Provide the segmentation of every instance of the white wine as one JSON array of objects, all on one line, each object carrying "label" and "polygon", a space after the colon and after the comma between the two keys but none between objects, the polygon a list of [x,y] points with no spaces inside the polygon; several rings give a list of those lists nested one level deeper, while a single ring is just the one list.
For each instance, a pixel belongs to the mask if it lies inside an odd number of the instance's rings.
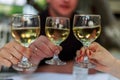
[{"label": "white wine", "polygon": [[58,45],[68,37],[69,33],[70,32],[68,28],[61,29],[50,27],[46,27],[46,31],[45,29],[46,33],[46,36],[54,43]]},{"label": "white wine", "polygon": [[86,42],[92,42],[96,39],[97,39],[101,32],[101,26],[91,26],[93,27],[85,26],[81,26],[77,27],[73,27],[73,31],[76,38],[83,43]]},{"label": "white wine", "polygon": [[14,28],[12,26],[12,30],[11,28],[12,32],[11,30],[13,38],[17,41],[23,44],[30,44],[32,42],[39,36],[40,32],[40,27],[28,27]]}]

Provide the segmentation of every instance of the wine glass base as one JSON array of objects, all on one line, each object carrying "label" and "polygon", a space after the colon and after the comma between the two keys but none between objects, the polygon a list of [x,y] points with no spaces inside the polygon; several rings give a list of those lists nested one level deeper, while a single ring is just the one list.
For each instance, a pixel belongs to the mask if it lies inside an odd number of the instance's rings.
[{"label": "wine glass base", "polygon": [[35,70],[37,67],[38,66],[31,64],[33,63],[27,63],[23,64],[19,62],[18,64],[12,66],[13,68],[14,69],[18,71],[24,72],[28,71],[26,72],[31,72]]},{"label": "wine glass base", "polygon": [[59,59],[53,59],[45,61],[46,64],[55,65],[65,65],[67,63],[65,62],[64,62]]},{"label": "wine glass base", "polygon": [[81,63],[77,63],[79,67],[84,68],[95,68],[95,65],[91,63],[79,62]]}]

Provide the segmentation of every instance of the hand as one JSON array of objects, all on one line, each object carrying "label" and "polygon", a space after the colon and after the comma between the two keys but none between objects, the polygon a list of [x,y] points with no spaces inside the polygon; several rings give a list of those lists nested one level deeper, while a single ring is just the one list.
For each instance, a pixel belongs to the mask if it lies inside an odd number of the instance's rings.
[{"label": "hand", "polygon": [[41,60],[45,58],[51,57],[55,54],[53,53],[59,53],[62,49],[62,47],[54,45],[48,38],[44,36],[41,36],[37,39],[29,46],[33,53],[31,56],[30,61],[33,63],[38,65]]},{"label": "hand", "polygon": [[91,62],[95,64],[96,65],[96,69],[100,71],[107,72],[111,71],[110,70],[113,66],[116,61],[116,58],[112,56],[110,52],[108,52],[105,48],[98,44],[99,43],[93,42],[95,43],[92,43],[89,47],[86,52]]},{"label": "hand", "polygon": [[5,67],[9,67],[13,64],[16,64],[22,59],[23,55],[28,58],[30,57],[30,49],[28,48],[26,48],[22,46],[18,43],[16,41],[12,41],[8,43],[6,45],[0,49],[0,65],[7,66]]},{"label": "hand", "polygon": [[111,52],[109,52],[104,48],[100,45],[97,43],[95,42],[91,44],[88,48],[83,47],[79,50],[81,51],[77,51],[77,55],[76,58],[77,62],[79,62],[83,61],[84,57],[84,55],[87,55],[89,59],[89,61],[96,65],[96,67],[95,68],[100,71],[107,72],[108,72],[109,68],[112,67],[112,66],[116,60],[115,57],[114,57],[109,53]]},{"label": "hand", "polygon": [[86,51],[86,47],[82,47],[79,51],[78,49],[76,53],[76,58],[75,59],[77,63],[85,61],[84,60],[84,56],[86,56],[86,52],[84,51]]}]

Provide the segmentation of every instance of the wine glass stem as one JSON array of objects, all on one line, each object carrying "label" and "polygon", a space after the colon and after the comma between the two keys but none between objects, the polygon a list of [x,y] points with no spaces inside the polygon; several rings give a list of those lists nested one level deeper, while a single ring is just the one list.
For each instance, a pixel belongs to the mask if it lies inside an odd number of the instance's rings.
[{"label": "wine glass stem", "polygon": [[[86,48],[88,48],[91,43],[92,42],[84,42],[83,46]],[[85,55],[84,57],[84,61],[85,63],[89,63],[88,56]]]},{"label": "wine glass stem", "polygon": [[53,58],[54,60],[58,59],[58,55],[54,54]]},{"label": "wine glass stem", "polygon": [[86,55],[84,58],[84,63],[89,63],[88,57]]},{"label": "wine glass stem", "polygon": [[[29,62],[27,57],[23,56],[21,62],[23,65],[27,65],[28,61]],[[30,45],[28,43],[24,44],[26,43],[22,44],[23,46],[28,47]]]},{"label": "wine glass stem", "polygon": [[[59,53],[57,52],[56,52],[53,57],[54,61],[55,60],[59,59],[57,54]],[[58,42],[54,43],[58,46],[59,46],[60,42]]]},{"label": "wine glass stem", "polygon": [[25,64],[28,63],[28,59],[24,56],[23,55],[21,62],[23,65],[27,65]]}]

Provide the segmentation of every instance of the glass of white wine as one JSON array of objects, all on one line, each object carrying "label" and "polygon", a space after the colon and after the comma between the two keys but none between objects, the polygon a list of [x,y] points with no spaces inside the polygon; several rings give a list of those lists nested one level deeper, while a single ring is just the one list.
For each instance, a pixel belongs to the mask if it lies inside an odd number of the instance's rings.
[{"label": "glass of white wine", "polygon": [[[74,34],[77,39],[82,43],[84,47],[87,47],[94,41],[98,38],[101,32],[101,16],[100,15],[88,14],[82,14],[80,15],[76,15],[74,16],[73,29]],[[80,66],[86,68],[93,68],[96,66],[94,65],[88,61],[88,57],[85,55],[84,54],[84,58],[83,62],[80,63]]]},{"label": "glass of white wine", "polygon": [[[54,44],[59,46],[61,42],[62,42],[66,39],[67,39],[68,36],[70,32],[70,22],[69,18],[63,17],[47,17],[46,22],[45,29],[46,35],[50,40],[50,41],[54,43]],[[57,54],[59,53],[55,53],[52,59],[51,60],[47,60],[46,62],[47,64],[56,65],[64,65],[67,63],[65,62],[64,62],[59,59]]]},{"label": "glass of white wine", "polygon": [[[12,16],[11,31],[12,37],[19,43],[24,46],[27,47],[39,36],[40,32],[40,19],[38,15],[26,14],[15,14]],[[19,63],[18,61],[18,64],[14,65],[13,66],[14,69],[20,71],[30,70],[34,70],[35,67],[36,69],[36,65],[31,63],[24,55],[22,59]]]}]

